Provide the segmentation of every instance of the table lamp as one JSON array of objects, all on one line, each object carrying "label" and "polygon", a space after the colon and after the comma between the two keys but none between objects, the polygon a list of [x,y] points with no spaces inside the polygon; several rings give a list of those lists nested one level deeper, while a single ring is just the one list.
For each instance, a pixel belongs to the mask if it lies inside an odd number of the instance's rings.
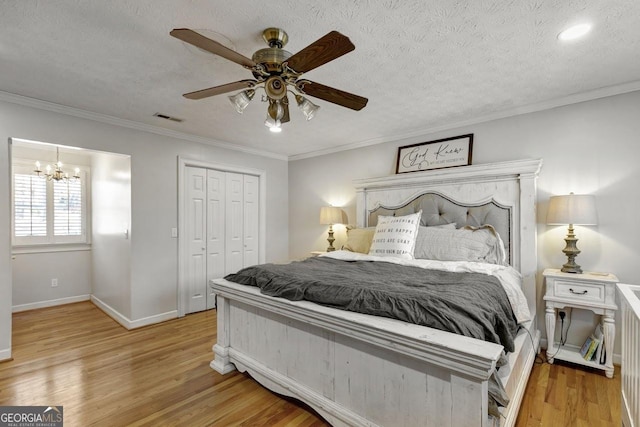
[{"label": "table lamp", "polygon": [[321,208],[320,215],[320,224],[325,225],[329,225],[328,235],[328,239],[329,245],[326,252],[336,251],[332,244],[335,240],[333,236],[333,231],[332,227],[334,224],[338,224],[342,223],[342,219],[343,217],[341,208],[332,206],[326,206]]},{"label": "table lamp", "polygon": [[577,247],[577,239],[574,233],[574,225],[597,225],[597,212],[595,204],[595,197],[592,195],[577,195],[570,193],[569,195],[551,196],[549,203],[549,207],[547,215],[547,225],[568,225],[568,233],[565,239],[566,245],[562,252],[567,256],[568,260],[563,266],[560,271],[568,273],[582,273],[581,267],[575,263],[576,256],[581,252]]}]

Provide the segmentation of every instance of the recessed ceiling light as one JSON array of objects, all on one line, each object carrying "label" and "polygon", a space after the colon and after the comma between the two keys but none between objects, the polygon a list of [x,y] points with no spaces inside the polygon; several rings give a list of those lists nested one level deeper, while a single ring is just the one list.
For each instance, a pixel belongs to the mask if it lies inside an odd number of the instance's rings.
[{"label": "recessed ceiling light", "polygon": [[585,23],[570,27],[564,30],[557,35],[558,39],[565,41],[573,40],[581,37],[587,34],[591,29],[591,24]]}]

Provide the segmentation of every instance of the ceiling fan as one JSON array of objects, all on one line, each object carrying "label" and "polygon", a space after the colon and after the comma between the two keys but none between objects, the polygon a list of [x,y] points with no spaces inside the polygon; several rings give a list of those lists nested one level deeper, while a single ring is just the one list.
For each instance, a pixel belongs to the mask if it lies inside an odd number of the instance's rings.
[{"label": "ceiling fan", "polygon": [[187,99],[200,99],[243,89],[238,94],[228,97],[238,112],[242,113],[254,96],[256,88],[263,87],[266,95],[262,100],[268,102],[266,126],[275,132],[281,131],[281,124],[289,121],[289,100],[287,95],[289,91],[293,93],[297,103],[307,120],[311,119],[319,107],[307,99],[304,95],[315,97],[354,110],[360,110],[366,106],[369,99],[301,78],[302,74],[312,70],[341,56],[355,49],[349,38],[336,31],[330,32],[294,55],[283,49],[289,39],[287,33],[280,28],[268,28],[263,31],[263,38],[270,47],[257,50],[250,59],[193,30],[181,28],[172,30],[170,35],[194,46],[236,63],[251,71],[255,79],[246,79],[184,94]]}]

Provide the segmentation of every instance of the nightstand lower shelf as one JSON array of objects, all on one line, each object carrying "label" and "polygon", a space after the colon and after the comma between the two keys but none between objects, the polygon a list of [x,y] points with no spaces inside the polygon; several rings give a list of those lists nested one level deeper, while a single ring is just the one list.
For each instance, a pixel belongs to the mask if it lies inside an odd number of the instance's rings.
[{"label": "nightstand lower shelf", "polygon": [[[547,356],[549,363],[553,363],[556,359],[593,368],[602,370],[607,371],[607,366],[594,361],[588,361],[583,358],[580,353],[578,347],[568,346],[570,347],[565,346],[559,350],[557,350],[557,345],[560,343],[555,343],[554,348],[554,352],[551,353],[547,352]],[[556,353],[552,360],[550,357],[557,351],[557,355]]]}]

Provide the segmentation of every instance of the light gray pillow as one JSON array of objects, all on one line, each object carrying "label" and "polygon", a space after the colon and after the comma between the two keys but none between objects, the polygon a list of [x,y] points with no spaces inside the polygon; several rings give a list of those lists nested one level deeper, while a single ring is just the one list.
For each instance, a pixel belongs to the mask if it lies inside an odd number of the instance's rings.
[{"label": "light gray pillow", "polygon": [[481,262],[504,265],[506,257],[504,246],[499,235],[491,225],[486,225],[476,228],[468,226],[460,229],[453,229],[438,227],[419,227],[414,253],[415,259],[428,259],[446,261],[462,261]]}]

